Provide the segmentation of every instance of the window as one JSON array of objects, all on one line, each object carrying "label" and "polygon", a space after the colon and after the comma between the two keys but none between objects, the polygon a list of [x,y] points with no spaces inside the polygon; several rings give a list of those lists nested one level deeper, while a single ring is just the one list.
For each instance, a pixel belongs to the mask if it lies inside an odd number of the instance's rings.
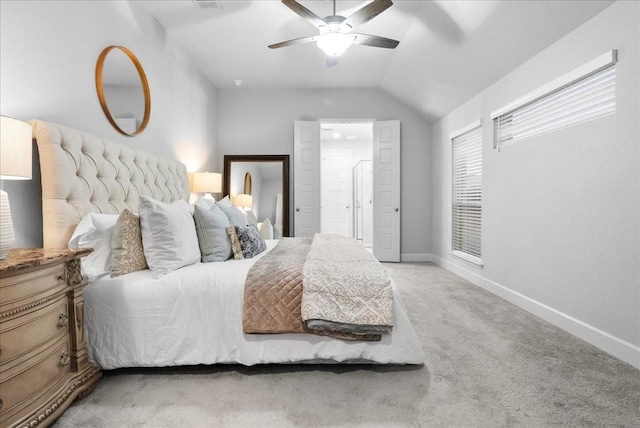
[{"label": "window", "polygon": [[463,129],[452,134],[451,138],[452,144],[453,176],[452,221],[452,254],[481,266],[481,224],[482,202],[482,128],[479,120]]},{"label": "window", "polygon": [[616,71],[617,51],[613,50],[580,67],[509,105],[491,114],[494,125],[494,148],[499,149],[505,146],[539,135],[614,113],[616,106]]}]

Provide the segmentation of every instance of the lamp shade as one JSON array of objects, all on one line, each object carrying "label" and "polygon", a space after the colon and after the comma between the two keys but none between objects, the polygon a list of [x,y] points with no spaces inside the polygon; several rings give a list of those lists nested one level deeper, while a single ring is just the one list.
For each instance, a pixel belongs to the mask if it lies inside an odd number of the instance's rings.
[{"label": "lamp shade", "polygon": [[252,195],[246,194],[237,194],[233,199],[233,204],[238,207],[245,208],[252,208]]},{"label": "lamp shade", "polygon": [[[0,115],[0,179],[26,180],[32,178],[32,133],[31,126],[24,122]],[[15,245],[15,237],[8,195],[5,191],[0,190],[0,260],[5,258],[9,249]]]},{"label": "lamp shade", "polygon": [[194,173],[193,172],[192,187],[191,191],[201,193],[220,193],[222,190],[222,174],[218,173],[202,172]]},{"label": "lamp shade", "polygon": [[4,116],[0,116],[0,179],[31,179],[32,175],[32,130],[30,125],[24,122]]}]

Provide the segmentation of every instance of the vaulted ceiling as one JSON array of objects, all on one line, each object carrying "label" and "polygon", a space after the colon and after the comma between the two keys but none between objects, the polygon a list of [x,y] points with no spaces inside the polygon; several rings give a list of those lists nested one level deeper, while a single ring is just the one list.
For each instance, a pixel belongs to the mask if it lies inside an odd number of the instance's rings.
[{"label": "vaulted ceiling", "polygon": [[[326,67],[324,54],[313,43],[272,50],[267,45],[291,39],[317,34],[317,29],[278,1],[240,1],[164,0],[138,2],[167,30],[167,35],[218,88],[234,87],[234,80],[243,80],[243,88],[379,88],[414,108],[431,120],[441,117],[496,81],[524,62],[610,5],[613,1],[527,1],[523,0],[499,1],[424,1],[395,0],[393,6],[356,29],[361,33],[378,35],[401,41],[395,50],[353,45],[340,58],[336,67]],[[332,15],[333,2],[329,0],[299,0],[303,5],[321,17]],[[337,1],[337,14],[347,16],[369,1]]]}]

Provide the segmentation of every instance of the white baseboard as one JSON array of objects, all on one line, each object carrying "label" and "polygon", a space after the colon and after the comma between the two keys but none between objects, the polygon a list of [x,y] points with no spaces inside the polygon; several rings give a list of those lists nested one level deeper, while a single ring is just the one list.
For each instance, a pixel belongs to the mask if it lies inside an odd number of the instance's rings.
[{"label": "white baseboard", "polygon": [[432,262],[435,260],[433,259],[434,255],[433,254],[429,254],[420,253],[416,254],[400,254],[401,262]]},{"label": "white baseboard", "polygon": [[560,328],[593,345],[619,359],[628,363],[640,370],[640,347],[561,312],[555,309],[499,284],[461,266],[434,255],[430,255],[431,261],[476,285],[481,287],[494,294]]}]

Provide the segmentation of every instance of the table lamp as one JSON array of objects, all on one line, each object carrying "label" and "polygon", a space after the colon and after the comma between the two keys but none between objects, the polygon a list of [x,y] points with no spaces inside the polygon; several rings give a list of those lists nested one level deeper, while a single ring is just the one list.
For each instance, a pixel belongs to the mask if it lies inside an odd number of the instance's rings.
[{"label": "table lamp", "polygon": [[238,207],[242,208],[244,212],[245,211],[252,208],[252,195],[246,194],[238,194],[234,196],[233,200],[233,204]]},{"label": "table lamp", "polygon": [[192,180],[192,192],[205,193],[203,198],[208,199],[214,199],[211,193],[220,193],[222,190],[222,174],[218,173],[202,172],[193,173]]},{"label": "table lamp", "polygon": [[[32,179],[32,130],[30,125],[24,122],[0,115],[0,180],[19,180]],[[5,258],[8,250],[15,245],[15,237],[8,196],[5,191],[0,190],[0,260]]]}]

